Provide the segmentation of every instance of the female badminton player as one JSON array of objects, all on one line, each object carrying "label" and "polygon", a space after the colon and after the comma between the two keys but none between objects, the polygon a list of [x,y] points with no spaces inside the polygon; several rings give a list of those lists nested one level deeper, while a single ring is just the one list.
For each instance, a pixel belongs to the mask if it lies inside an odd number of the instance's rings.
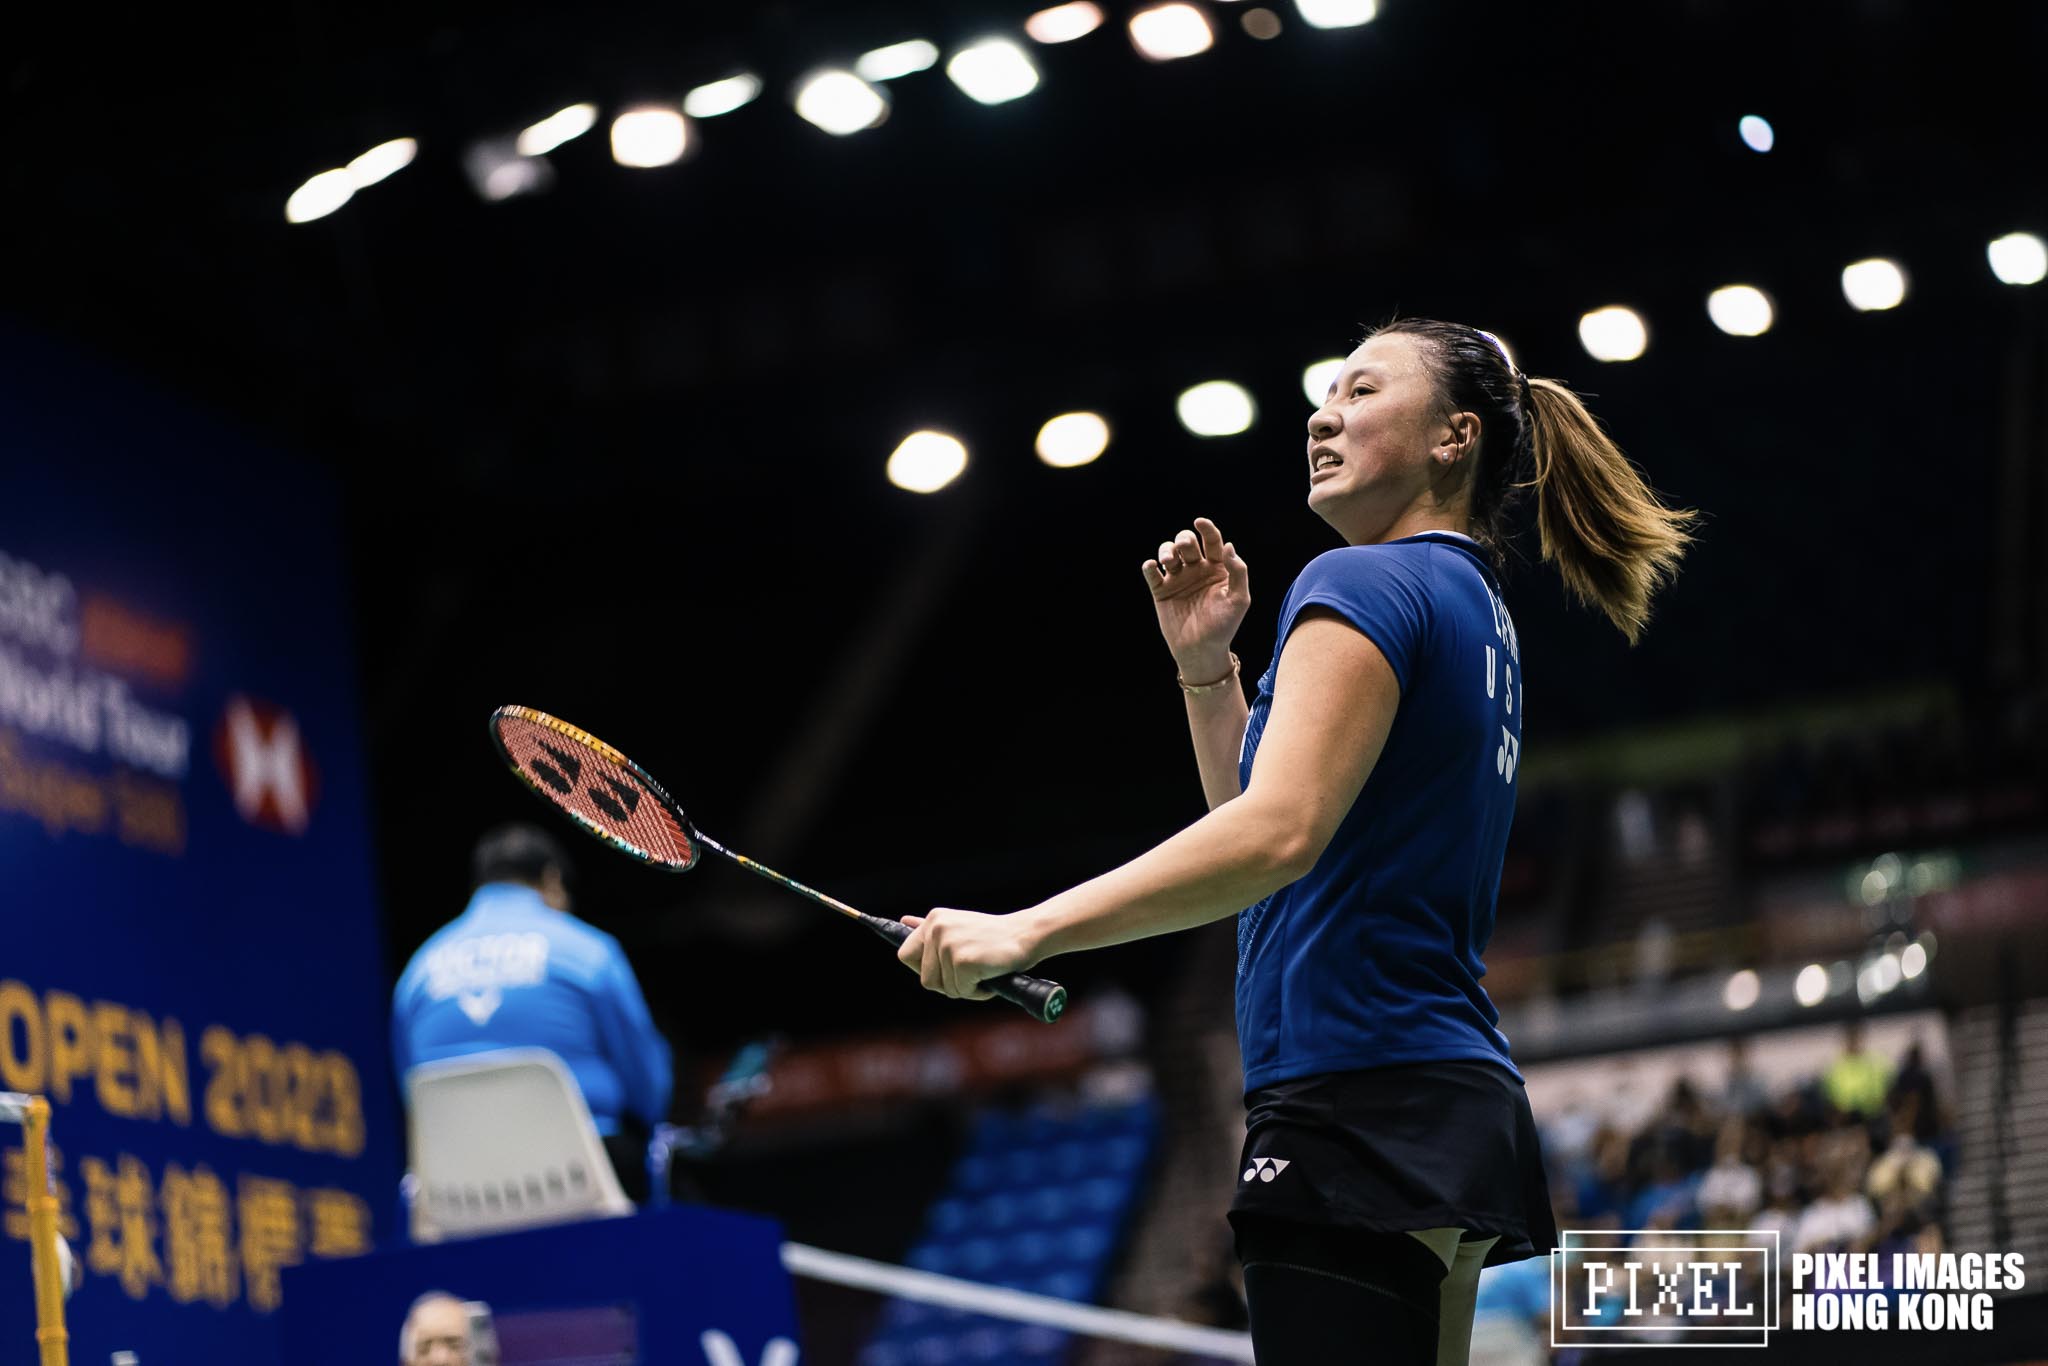
[{"label": "female badminton player", "polygon": [[1497,578],[1516,495],[1532,489],[1541,551],[1571,591],[1634,641],[1688,546],[1692,514],[1664,506],[1572,392],[1559,382],[1522,375],[1490,335],[1465,325],[1406,319],[1377,330],[1354,351],[1307,427],[1307,503],[1347,543],[1310,561],[1283,599],[1273,660],[1248,707],[1229,645],[1250,604],[1246,564],[1212,522],[1199,518],[1142,565],[1164,636],[1176,660],[1209,814],[1129,864],[1012,915],[938,909],[917,918],[899,956],[935,992],[979,999],[978,982],[1055,956],[1238,916],[1237,1021],[1245,1072],[1247,1131],[1231,1218],[1243,1267],[1255,1349],[1262,1366],[1328,1366],[1347,1362],[1464,1363],[1479,1268],[1548,1252],[1554,1233],[1536,1128],[1495,1009],[1480,984],[1514,802],[1526,696],[1517,639]]}]

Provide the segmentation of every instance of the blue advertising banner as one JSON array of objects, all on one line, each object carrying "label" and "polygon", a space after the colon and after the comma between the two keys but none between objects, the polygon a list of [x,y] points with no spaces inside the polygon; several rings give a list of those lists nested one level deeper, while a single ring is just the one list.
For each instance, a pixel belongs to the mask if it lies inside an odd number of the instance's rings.
[{"label": "blue advertising banner", "polygon": [[[392,1219],[399,1162],[385,1035],[385,997],[336,496],[321,479],[19,335],[0,330],[0,1059],[0,1089],[47,1094],[63,1227],[84,1275],[68,1306],[74,1362],[104,1362],[124,1348],[149,1366],[273,1361],[284,1269],[367,1251]],[[0,1366],[35,1360],[20,1131],[0,1131]]]}]

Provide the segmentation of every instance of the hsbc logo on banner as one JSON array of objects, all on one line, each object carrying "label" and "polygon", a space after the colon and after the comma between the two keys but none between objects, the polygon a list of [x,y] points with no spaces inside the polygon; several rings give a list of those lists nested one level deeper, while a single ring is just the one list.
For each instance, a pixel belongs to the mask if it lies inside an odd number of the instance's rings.
[{"label": "hsbc logo on banner", "polygon": [[317,796],[317,773],[305,748],[298,724],[293,714],[276,704],[238,694],[229,699],[214,736],[214,754],[237,811],[250,824],[283,834],[300,835],[307,829]]}]

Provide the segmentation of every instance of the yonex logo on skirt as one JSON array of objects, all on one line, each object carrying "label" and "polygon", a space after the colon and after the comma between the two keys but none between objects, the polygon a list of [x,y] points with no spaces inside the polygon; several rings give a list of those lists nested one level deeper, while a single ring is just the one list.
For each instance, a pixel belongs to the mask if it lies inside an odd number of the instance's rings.
[{"label": "yonex logo on skirt", "polygon": [[1290,1164],[1290,1160],[1265,1157],[1251,1159],[1251,1166],[1244,1171],[1241,1179],[1245,1181],[1256,1179],[1268,1183],[1272,1182],[1278,1174]]}]

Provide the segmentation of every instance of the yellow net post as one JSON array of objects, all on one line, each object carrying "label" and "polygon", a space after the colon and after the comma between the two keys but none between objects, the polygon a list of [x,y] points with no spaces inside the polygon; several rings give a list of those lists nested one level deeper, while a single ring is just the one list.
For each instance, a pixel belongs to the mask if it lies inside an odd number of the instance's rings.
[{"label": "yellow net post", "polygon": [[0,1119],[12,1119],[22,1124],[26,1204],[30,1225],[31,1261],[36,1310],[36,1332],[41,1366],[68,1366],[68,1334],[64,1320],[64,1290],[58,1250],[58,1202],[51,1189],[47,1161],[47,1138],[51,1113],[48,1101],[42,1097],[0,1092]]}]

